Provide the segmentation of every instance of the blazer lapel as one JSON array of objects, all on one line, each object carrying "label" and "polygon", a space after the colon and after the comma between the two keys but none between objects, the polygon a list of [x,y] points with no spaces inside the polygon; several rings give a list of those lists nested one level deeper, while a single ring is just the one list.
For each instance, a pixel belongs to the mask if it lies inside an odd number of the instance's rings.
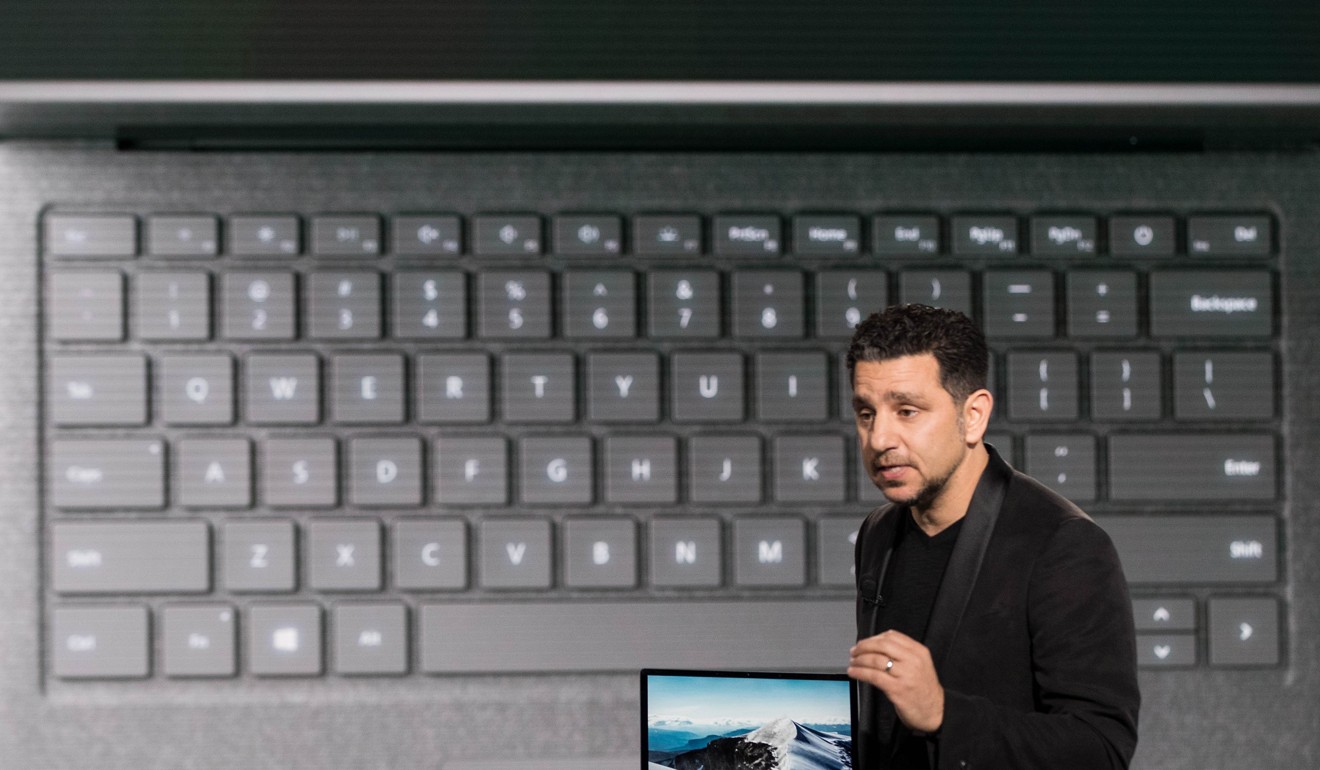
[{"label": "blazer lapel", "polygon": [[937,670],[939,670],[960,625],[983,561],[1007,488],[1012,471],[993,448],[987,445],[991,460],[979,480],[934,603],[924,642],[929,649]]}]

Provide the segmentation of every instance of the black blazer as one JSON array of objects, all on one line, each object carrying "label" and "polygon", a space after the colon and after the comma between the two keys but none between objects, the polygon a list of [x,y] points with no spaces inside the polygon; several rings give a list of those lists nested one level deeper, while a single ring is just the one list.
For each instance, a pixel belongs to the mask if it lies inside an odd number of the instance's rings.
[{"label": "black blazer", "polygon": [[[1015,471],[989,445],[990,463],[979,481],[934,604],[925,639],[946,695],[943,726],[931,742],[932,767],[965,770],[984,768],[1051,769],[1127,768],[1136,746],[1139,701],[1133,611],[1118,556],[1107,535],[1082,510],[1034,480]],[[877,603],[899,519],[909,509],[891,504],[873,511],[862,524],[856,544],[858,639],[885,631],[875,626]],[[861,687],[857,749],[861,770],[888,767],[888,756],[878,756],[877,726],[892,723],[892,707],[878,689]]]}]

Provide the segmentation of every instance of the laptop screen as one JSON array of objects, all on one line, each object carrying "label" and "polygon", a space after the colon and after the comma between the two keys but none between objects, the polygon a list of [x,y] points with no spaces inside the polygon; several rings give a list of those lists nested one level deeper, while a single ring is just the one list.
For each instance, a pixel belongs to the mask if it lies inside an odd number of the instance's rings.
[{"label": "laptop screen", "polygon": [[1320,65],[1320,5],[1266,0],[1245,7],[1201,0],[1113,0],[1101,3],[988,3],[971,0],[912,2],[765,0],[651,0],[645,3],[610,3],[587,0],[449,0],[443,4],[413,0],[231,0],[116,0],[5,0],[0,11],[0,79],[176,80],[611,81],[1083,82],[1315,83]]},{"label": "laptop screen", "polygon": [[642,768],[688,770],[696,768],[833,770],[852,767],[853,686],[845,675],[654,670],[641,671]]}]

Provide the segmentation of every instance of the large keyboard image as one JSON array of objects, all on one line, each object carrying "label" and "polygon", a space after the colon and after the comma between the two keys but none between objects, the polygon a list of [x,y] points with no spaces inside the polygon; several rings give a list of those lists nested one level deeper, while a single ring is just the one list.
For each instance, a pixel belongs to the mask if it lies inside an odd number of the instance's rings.
[{"label": "large keyboard image", "polygon": [[[973,314],[992,341],[998,418],[989,441],[1021,468],[1092,511],[1116,540],[1134,590],[1144,666],[1278,665],[1280,654],[1275,223],[1269,212],[1203,212],[1193,199],[1181,212],[874,212],[394,214],[67,212],[57,203],[42,221],[45,312],[50,673],[58,679],[428,673],[545,670],[629,670],[657,660],[733,665],[715,638],[770,667],[811,667],[838,657],[840,636],[803,588],[850,600],[852,544],[860,514],[880,499],[856,460],[844,350],[855,322],[891,302],[926,302]],[[748,653],[756,615],[814,619],[800,638]],[[542,630],[535,650],[504,631],[520,621]],[[1192,586],[1226,587],[1208,594],[1202,621]],[[703,630],[682,641],[665,632],[678,624]],[[1234,515],[1204,514],[1208,503],[1233,505]]]},{"label": "large keyboard image", "polygon": [[994,413],[986,440],[1012,464],[1077,503],[1110,534],[1124,563],[1137,627],[1142,707],[1135,769],[1306,766],[1316,749],[1320,567],[1319,403],[1320,163],[1310,154],[791,154],[185,152],[19,147],[0,152],[0,319],[12,361],[0,370],[0,488],[6,504],[0,549],[0,751],[31,767],[422,767],[440,770],[608,770],[636,766],[638,668],[842,672],[856,634],[852,534],[883,498],[860,468],[845,355],[854,324],[889,303],[922,302],[965,310],[988,334]]}]

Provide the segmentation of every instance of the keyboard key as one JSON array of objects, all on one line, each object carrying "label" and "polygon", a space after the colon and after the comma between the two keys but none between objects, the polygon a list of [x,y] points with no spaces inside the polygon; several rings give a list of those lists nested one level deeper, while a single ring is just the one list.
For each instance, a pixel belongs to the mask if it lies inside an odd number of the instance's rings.
[{"label": "keyboard key", "polygon": [[195,272],[151,272],[138,274],[134,286],[134,336],[139,339],[157,341],[208,340],[211,334],[210,274]]},{"label": "keyboard key", "polygon": [[804,334],[804,298],[803,275],[796,271],[738,271],[732,277],[734,335],[738,337],[775,338],[801,338]]},{"label": "keyboard key", "polygon": [[395,216],[392,221],[391,236],[394,250],[397,254],[411,256],[447,256],[460,254],[462,250],[462,223],[458,216],[438,214]]},{"label": "keyboard key", "polygon": [[778,256],[781,252],[782,246],[781,219],[775,215],[721,215],[713,218],[712,228],[715,253],[719,255],[740,257],[753,256]]},{"label": "keyboard key", "polygon": [[800,518],[792,517],[755,516],[738,518],[733,522],[734,580],[736,585],[746,587],[793,587],[805,585],[805,524]]},{"label": "keyboard key", "polygon": [[1240,215],[1206,215],[1189,217],[1187,225],[1188,253],[1194,256],[1267,256],[1273,252],[1272,239],[1272,217],[1262,214],[1244,214]]},{"label": "keyboard key", "polygon": [[951,230],[953,238],[953,253],[957,255],[990,256],[1010,256],[1018,253],[1018,223],[1016,217],[1000,215],[966,215],[951,217]]},{"label": "keyboard key", "polygon": [[255,425],[278,424],[314,424],[319,422],[321,413],[320,392],[320,361],[315,354],[251,354],[245,361],[246,374],[244,392],[246,396],[245,421]]},{"label": "keyboard key", "polygon": [[583,436],[558,436],[554,437],[525,437],[520,442],[522,500],[528,503],[551,504],[587,504],[593,502],[593,455],[591,438]]},{"label": "keyboard key", "polygon": [[331,413],[334,421],[343,424],[401,424],[405,418],[404,380],[405,376],[403,355],[380,352],[380,354],[338,354],[331,359]]},{"label": "keyboard key", "polygon": [[1135,625],[1138,631],[1194,631],[1196,627],[1196,604],[1193,598],[1153,598],[1149,599],[1133,599]]},{"label": "keyboard key", "polygon": [[1095,217],[1079,216],[1032,216],[1029,223],[1032,254],[1054,256],[1089,256],[1097,253],[1097,223]]},{"label": "keyboard key", "polygon": [[1211,597],[1207,604],[1209,636],[1209,661],[1212,666],[1274,666],[1280,664],[1280,625],[1278,600],[1272,597]]},{"label": "keyboard key", "polygon": [[503,371],[502,388],[502,408],[505,419],[511,422],[544,423],[571,423],[577,415],[576,400],[575,358],[571,353],[510,353],[503,356],[501,367]]},{"label": "keyboard key", "polygon": [[563,335],[568,338],[629,338],[637,335],[636,305],[636,277],[631,271],[615,270],[571,271],[563,273],[562,293],[563,303]]},{"label": "keyboard key", "polygon": [[100,215],[48,214],[43,218],[45,252],[53,257],[74,258],[100,258],[131,257],[137,255],[137,221],[132,215]]},{"label": "keyboard key", "polygon": [[304,603],[264,604],[252,606],[248,612],[247,660],[250,672],[257,676],[320,676],[323,672],[322,647],[322,612],[320,606]]},{"label": "keyboard key", "polygon": [[651,272],[648,276],[649,335],[655,337],[711,338],[720,336],[723,299],[720,290],[720,275],[714,271],[699,270],[681,271],[664,270]]},{"label": "keyboard key", "polygon": [[1055,332],[1055,306],[1053,273],[1046,271],[987,271],[983,278],[984,304],[985,315],[983,328],[987,337],[1028,338],[1052,338]]},{"label": "keyboard key", "polygon": [[794,253],[803,256],[853,256],[859,253],[861,241],[861,222],[859,217],[848,215],[800,215],[794,217],[792,223]]},{"label": "keyboard key", "polygon": [[175,474],[178,486],[178,503],[186,507],[199,508],[248,508],[252,506],[252,448],[248,438],[184,438],[176,442],[177,453]]},{"label": "keyboard key", "polygon": [[1184,434],[1112,435],[1109,440],[1109,460],[1110,498],[1116,500],[1161,500],[1180,501],[1203,500],[1275,500],[1276,494],[1275,437],[1259,433],[1205,434]]},{"label": "keyboard key", "polygon": [[1173,255],[1177,249],[1175,221],[1172,216],[1148,215],[1125,215],[1111,217],[1109,221],[1109,238],[1110,250],[1115,256],[1156,257]]},{"label": "keyboard key", "polygon": [[467,299],[466,276],[460,271],[402,271],[394,274],[393,336],[402,339],[461,339],[467,336]]},{"label": "keyboard key", "polygon": [[612,215],[562,215],[555,217],[553,226],[555,243],[555,253],[565,255],[581,256],[614,255],[622,252],[622,226],[620,217]]},{"label": "keyboard key", "polygon": [[479,300],[478,333],[482,338],[547,338],[551,336],[550,278],[548,273],[537,271],[493,271],[478,274],[478,292]]},{"label": "keyboard key", "polygon": [[842,502],[845,498],[845,461],[846,453],[843,437],[832,435],[804,435],[800,436],[778,436],[773,440],[774,462],[774,496],[778,502]]},{"label": "keyboard key", "polygon": [[881,215],[873,218],[873,251],[879,256],[924,256],[938,254],[941,250],[940,218],[932,215]]},{"label": "keyboard key", "polygon": [[[683,668],[813,670],[855,641],[850,621],[856,614],[853,601],[833,600],[738,601],[661,601],[566,603],[559,602],[423,603],[419,610],[421,671],[433,674],[608,671],[631,672],[646,666]],[[764,643],[764,639],[783,638],[786,617],[791,630],[780,650]],[[538,629],[536,634],[510,634],[507,629],[522,626]],[[582,644],[583,628],[592,629],[592,644]],[[675,628],[690,629],[682,634],[673,634]]]},{"label": "keyboard key", "polygon": [[75,439],[61,438],[52,440],[50,473],[53,503],[56,508],[68,510],[105,510],[122,509],[159,510],[165,506],[165,448],[161,440],[150,438],[118,439]]},{"label": "keyboard key", "polygon": [[379,217],[372,215],[327,215],[313,217],[311,223],[312,253],[319,256],[349,256],[378,255],[381,251],[381,227]]},{"label": "keyboard key", "polygon": [[656,423],[660,416],[660,384],[658,356],[652,353],[589,353],[586,360],[587,380],[587,413],[589,421],[611,423],[625,422]]},{"label": "keyboard key", "polygon": [[460,590],[468,587],[467,523],[461,518],[415,518],[398,520],[394,526],[392,546],[394,585],[403,590]]},{"label": "keyboard key", "polygon": [[1091,414],[1094,419],[1121,421],[1158,419],[1162,414],[1162,382],[1160,353],[1152,351],[1115,351],[1093,353],[1091,357]]},{"label": "keyboard key", "polygon": [[483,353],[438,353],[418,355],[417,360],[417,419],[423,423],[485,423],[491,419],[491,378],[489,358]]},{"label": "keyboard key", "polygon": [[407,673],[409,650],[406,607],[402,604],[389,602],[372,603],[343,603],[335,606],[331,623],[333,636],[334,670],[340,674],[397,675]]},{"label": "keyboard key", "polygon": [[542,254],[541,219],[537,215],[481,215],[473,218],[473,253],[482,256],[514,256],[537,255]]},{"label": "keyboard key", "polygon": [[505,505],[508,501],[508,450],[506,440],[501,437],[473,437],[445,436],[435,440],[434,446],[436,455],[434,497],[436,503],[442,505]]},{"label": "keyboard key", "polygon": [[64,594],[169,593],[204,593],[210,590],[210,534],[206,521],[138,521],[56,522],[51,524],[52,583],[55,591]]},{"label": "keyboard key", "polygon": [[722,536],[720,520],[709,517],[656,517],[650,523],[650,571],[652,584],[658,587],[718,587],[722,581]]},{"label": "keyboard key", "polygon": [[228,222],[227,242],[232,253],[241,256],[291,257],[301,252],[300,226],[298,218],[294,216],[244,216],[232,216]]},{"label": "keyboard key", "polygon": [[687,476],[692,501],[700,503],[729,502],[759,502],[762,498],[762,451],[760,438],[752,435],[703,435],[690,438],[688,448],[689,468]]},{"label": "keyboard key", "polygon": [[737,422],[743,419],[745,411],[743,400],[744,386],[744,360],[740,353],[698,352],[684,352],[671,355],[671,417],[676,422]]},{"label": "keyboard key", "polygon": [[139,605],[112,605],[108,606],[56,606],[51,611],[52,671],[60,679],[130,679],[147,677],[150,672],[149,616],[147,608]]},{"label": "keyboard key", "polygon": [[271,507],[328,508],[338,506],[338,444],[333,437],[273,437],[265,441],[263,457],[264,502]]},{"label": "keyboard key", "polygon": [[1138,309],[1136,273],[1122,271],[1071,271],[1066,275],[1067,293],[1067,327],[1069,337],[1098,338],[1130,338],[1138,335]]},{"label": "keyboard key", "polygon": [[124,338],[124,294],[122,274],[117,271],[55,271],[48,275],[46,305],[47,330],[52,340],[59,341],[118,341]]},{"label": "keyboard key", "polygon": [[1088,434],[1060,434],[1056,435],[1027,435],[1025,442],[1025,473],[1039,480],[1064,497],[1078,503],[1095,501],[1097,485],[1096,464],[1097,458],[1095,437]]},{"label": "keyboard key", "polygon": [[51,358],[47,389],[51,420],[57,425],[66,426],[82,425],[95,426],[121,425],[140,426],[147,422],[147,362],[140,354],[88,355],[58,354]]},{"label": "keyboard key", "polygon": [[[536,518],[485,518],[479,522],[479,584],[486,589],[544,589],[552,586],[551,524],[548,520]],[[423,631],[423,646],[428,644],[428,631]],[[453,639],[452,629],[466,626],[450,626],[447,633]],[[425,604],[422,623],[426,623]],[[467,638],[466,631],[459,636]],[[439,640],[430,640],[431,645]],[[424,649],[424,670],[426,665]]]},{"label": "keyboard key", "polygon": [[1077,357],[1073,352],[1055,352],[1049,351],[1029,352],[1009,352],[1007,359],[1008,411],[1009,419],[1025,421],[1058,420],[1075,420],[1079,415],[1080,390]]},{"label": "keyboard key", "polygon": [[372,271],[318,272],[307,275],[307,334],[314,339],[349,340],[367,340],[378,339],[382,332],[381,280],[379,273]]},{"label": "keyboard key", "polygon": [[857,325],[866,317],[889,304],[887,277],[882,270],[834,270],[822,271],[816,274],[816,337],[850,339]]},{"label": "keyboard key", "polygon": [[860,517],[828,517],[821,520],[817,526],[816,551],[816,561],[818,569],[817,579],[820,585],[847,587],[855,587],[855,546],[861,521]]},{"label": "keyboard key", "polygon": [[[900,275],[899,302],[925,304],[933,307],[949,309],[973,317],[973,307],[971,277],[969,273],[961,271],[941,270],[937,271],[905,271]],[[875,312],[882,308],[874,308]]]},{"label": "keyboard key", "polygon": [[1272,275],[1263,271],[1167,271],[1150,273],[1150,303],[1151,335],[1157,337],[1269,337],[1273,329]]},{"label": "keyboard key", "polygon": [[827,356],[821,352],[798,352],[794,353],[762,352],[756,355],[756,389],[758,417],[763,421],[819,422],[828,418]]},{"label": "keyboard key", "polygon": [[380,524],[375,520],[320,520],[311,520],[307,525],[307,550],[306,559],[309,588],[322,591],[378,591],[383,586]]},{"label": "keyboard key", "polygon": [[616,436],[604,438],[605,466],[605,502],[637,504],[639,503],[672,504],[678,500],[677,443],[673,436]]},{"label": "keyboard key", "polygon": [[1196,644],[1196,636],[1192,634],[1137,634],[1137,662],[1139,667],[1150,668],[1187,668],[1194,667],[1197,661]]},{"label": "keyboard key", "polygon": [[292,592],[296,586],[297,565],[296,558],[296,533],[293,523],[287,520],[250,520],[228,520],[222,525],[221,538],[222,543],[221,556],[225,589],[234,592]]},{"label": "keyboard key", "polygon": [[419,438],[402,436],[391,438],[375,438],[357,437],[349,440],[350,502],[355,505],[368,506],[396,506],[413,507],[422,505],[422,444]]},{"label": "keyboard key", "polygon": [[640,215],[633,218],[634,249],[638,255],[655,256],[695,255],[702,252],[702,227],[701,218],[696,215],[670,214]]},{"label": "keyboard key", "polygon": [[292,273],[258,272],[236,272],[225,274],[222,278],[221,291],[222,335],[225,339],[242,340],[292,340],[297,336],[295,302],[295,277]]},{"label": "keyboard key", "polygon": [[1180,420],[1269,420],[1275,415],[1275,367],[1273,354],[1267,351],[1237,352],[1217,350],[1192,352],[1175,352],[1173,359],[1174,383],[1174,416]]},{"label": "keyboard key", "polygon": [[201,605],[168,605],[161,610],[161,628],[162,670],[170,678],[231,677],[236,674],[236,620],[233,606],[226,604],[205,604]]},{"label": "keyboard key", "polygon": [[187,257],[211,257],[219,254],[218,221],[213,215],[156,215],[147,218],[147,253],[154,256]]},{"label": "keyboard key", "polygon": [[1278,526],[1274,517],[1267,515],[1217,515],[1198,515],[1097,516],[1096,520],[1111,537],[1122,560],[1125,575],[1131,584],[1253,584],[1272,583],[1278,579]]},{"label": "keyboard key", "polygon": [[632,588],[637,586],[637,538],[635,522],[630,519],[615,517],[567,518],[562,526],[564,570],[564,585],[573,588]]},{"label": "keyboard key", "polygon": [[171,354],[161,355],[157,364],[161,420],[168,425],[228,425],[233,423],[235,415],[234,360],[227,354]]}]

